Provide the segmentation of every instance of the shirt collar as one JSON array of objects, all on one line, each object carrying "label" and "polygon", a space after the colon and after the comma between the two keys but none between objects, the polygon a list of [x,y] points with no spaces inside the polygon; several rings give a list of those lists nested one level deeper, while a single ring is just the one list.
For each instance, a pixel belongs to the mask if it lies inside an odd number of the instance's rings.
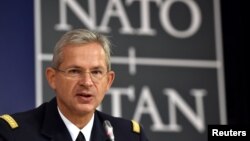
[{"label": "shirt collar", "polygon": [[93,116],[92,115],[91,119],[84,128],[80,129],[76,126],[64,116],[61,112],[59,108],[57,108],[60,116],[61,117],[69,132],[73,141],[75,141],[80,131],[84,134],[86,141],[90,141],[91,133],[93,127],[94,121],[94,113]]}]

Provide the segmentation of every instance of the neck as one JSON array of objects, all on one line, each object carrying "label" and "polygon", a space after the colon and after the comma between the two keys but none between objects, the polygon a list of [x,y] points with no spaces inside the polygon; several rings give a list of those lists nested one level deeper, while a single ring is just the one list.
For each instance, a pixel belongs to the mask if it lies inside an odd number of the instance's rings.
[{"label": "neck", "polygon": [[91,119],[94,113],[94,112],[83,114],[77,114],[73,112],[66,112],[62,109],[64,108],[60,108],[58,105],[58,107],[60,111],[63,115],[66,118],[76,126],[80,129],[84,128],[89,122]]}]

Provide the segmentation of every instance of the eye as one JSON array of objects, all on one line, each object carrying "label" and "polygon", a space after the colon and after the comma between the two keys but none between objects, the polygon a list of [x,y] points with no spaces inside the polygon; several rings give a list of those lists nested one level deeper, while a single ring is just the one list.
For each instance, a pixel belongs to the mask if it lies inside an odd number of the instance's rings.
[{"label": "eye", "polygon": [[102,76],[104,72],[101,70],[94,70],[90,72],[92,73],[91,74],[95,76]]},{"label": "eye", "polygon": [[82,71],[80,69],[72,68],[67,70],[67,74],[72,75],[78,75],[82,73]]}]

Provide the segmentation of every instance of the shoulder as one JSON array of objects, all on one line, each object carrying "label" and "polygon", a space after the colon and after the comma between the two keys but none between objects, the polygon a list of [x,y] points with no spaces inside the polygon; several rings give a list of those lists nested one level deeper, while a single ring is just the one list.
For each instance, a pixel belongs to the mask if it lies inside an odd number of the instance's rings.
[{"label": "shoulder", "polygon": [[0,120],[4,121],[10,125],[10,126],[14,125],[14,123],[18,125],[23,123],[24,122],[32,122],[32,120],[37,119],[35,120],[39,120],[43,114],[45,110],[45,105],[47,104],[44,104],[39,107],[34,109],[23,112],[19,112],[14,114],[8,114],[0,115],[1,116]]},{"label": "shoulder", "polygon": [[18,124],[17,123],[13,118],[12,116],[8,114],[3,114],[5,115],[1,115],[0,118],[1,119],[3,119],[10,127],[12,129],[18,128]]},{"label": "shoulder", "polygon": [[116,133],[116,138],[122,137],[127,139],[128,140],[134,140],[134,138],[139,138],[137,139],[143,141],[147,141],[147,140],[143,127],[137,122],[133,120],[129,120],[122,118],[118,117],[114,117],[99,111],[96,112],[96,117],[97,115],[99,119],[100,117],[102,121],[109,120],[113,128],[114,132],[115,135]]},{"label": "shoulder", "polygon": [[23,129],[32,128],[39,126],[39,122],[42,122],[42,116],[45,110],[45,105],[43,105],[35,109],[24,112],[21,112],[13,114],[8,114],[0,115],[0,128],[1,128],[0,132],[0,136],[8,136],[8,135],[13,133],[18,132]]}]

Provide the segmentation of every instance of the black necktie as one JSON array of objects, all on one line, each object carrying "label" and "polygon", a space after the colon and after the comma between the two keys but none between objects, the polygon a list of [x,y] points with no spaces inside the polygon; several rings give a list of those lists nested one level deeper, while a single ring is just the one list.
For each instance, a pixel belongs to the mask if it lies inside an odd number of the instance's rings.
[{"label": "black necktie", "polygon": [[79,131],[78,137],[77,135],[76,141],[86,141],[84,136],[81,131],[80,133]]}]

